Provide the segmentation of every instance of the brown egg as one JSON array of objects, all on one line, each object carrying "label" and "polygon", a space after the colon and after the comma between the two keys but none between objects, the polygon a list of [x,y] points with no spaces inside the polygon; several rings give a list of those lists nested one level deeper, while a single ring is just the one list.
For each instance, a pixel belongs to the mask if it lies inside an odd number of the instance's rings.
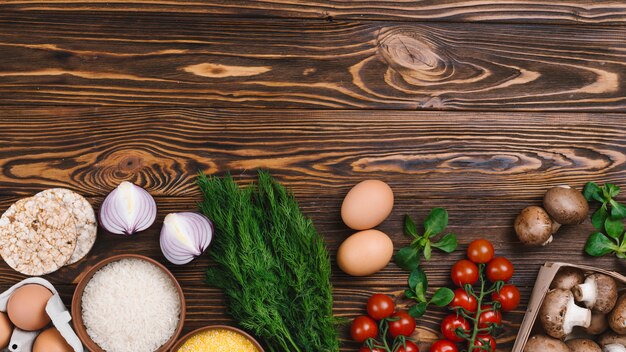
[{"label": "brown egg", "polygon": [[8,346],[13,330],[13,325],[6,314],[0,311],[0,349],[6,348]]},{"label": "brown egg", "polygon": [[350,275],[355,276],[366,276],[377,272],[384,268],[389,262],[393,254],[393,244],[391,240],[387,235],[380,231],[372,229],[358,232],[347,238],[340,246],[337,253],[337,263],[341,270]]},{"label": "brown egg", "polygon": [[384,182],[377,180],[367,180],[359,183],[350,190],[344,199],[342,204],[341,213],[342,218],[345,224],[351,228],[357,230],[364,230],[372,228],[378,225],[388,217],[392,210],[394,201],[394,196],[390,187]]},{"label": "brown egg", "polygon": [[69,345],[56,328],[52,327],[43,331],[43,332],[38,335],[33,345],[32,352],[73,352],[73,348]]},{"label": "brown egg", "polygon": [[52,292],[43,286],[36,284],[27,284],[15,290],[8,300],[7,307],[7,312],[8,316],[14,325],[22,330],[31,331],[40,330],[50,323],[50,319],[45,310],[46,305],[48,301],[52,296]]}]

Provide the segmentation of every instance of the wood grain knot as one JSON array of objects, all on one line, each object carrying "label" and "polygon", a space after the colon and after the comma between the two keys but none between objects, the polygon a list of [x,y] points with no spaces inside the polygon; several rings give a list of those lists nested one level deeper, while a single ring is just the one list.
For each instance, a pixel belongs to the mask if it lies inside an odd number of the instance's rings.
[{"label": "wood grain knot", "polygon": [[237,66],[209,63],[203,63],[183,67],[184,71],[198,76],[214,78],[237,77],[242,77],[259,75],[271,71],[271,67],[265,66]]},{"label": "wood grain knot", "polygon": [[408,82],[414,84],[430,84],[434,82],[441,82],[451,77],[455,73],[446,57],[441,55],[442,51],[434,42],[414,31],[403,28],[396,28],[386,33],[380,37],[378,46],[379,52],[391,69],[399,73]]}]

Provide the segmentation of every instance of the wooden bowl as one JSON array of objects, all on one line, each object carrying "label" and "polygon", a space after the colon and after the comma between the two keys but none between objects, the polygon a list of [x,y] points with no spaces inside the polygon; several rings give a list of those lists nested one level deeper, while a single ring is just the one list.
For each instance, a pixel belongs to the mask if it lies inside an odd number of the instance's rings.
[{"label": "wooden bowl", "polygon": [[195,330],[183,336],[173,347],[170,352],[175,352],[192,336],[198,333],[211,330],[218,329],[229,330],[237,333],[245,337],[257,348],[259,352],[264,352],[264,350],[260,344],[250,335],[244,331],[240,329],[231,326],[223,325],[209,325],[211,326],[206,326]]},{"label": "wooden bowl", "polygon": [[148,257],[134,254],[124,254],[110,257],[99,262],[85,273],[80,280],[74,293],[71,306],[71,312],[74,328],[79,338],[89,351],[94,352],[105,352],[90,337],[87,332],[82,319],[82,298],[85,287],[97,271],[106,265],[113,262],[124,259],[137,259],[146,261],[158,267],[170,277],[177,289],[180,298],[181,308],[181,315],[176,329],[172,337],[163,345],[154,352],[165,352],[170,350],[171,346],[175,343],[183,328],[186,311],[186,304],[182,288],[171,272],[164,266],[158,262]]}]

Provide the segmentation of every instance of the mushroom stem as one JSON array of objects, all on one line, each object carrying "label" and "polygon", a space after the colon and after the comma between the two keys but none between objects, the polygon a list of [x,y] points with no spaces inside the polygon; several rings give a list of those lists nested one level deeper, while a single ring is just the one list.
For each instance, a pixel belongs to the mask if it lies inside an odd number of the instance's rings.
[{"label": "mushroom stem", "polygon": [[614,344],[608,344],[604,346],[603,351],[606,352],[626,352],[626,348],[624,345],[620,344],[612,343]]},{"label": "mushroom stem", "polygon": [[597,299],[597,293],[598,289],[596,280],[594,276],[589,276],[583,284],[576,285],[573,289],[573,293],[575,298],[577,302],[582,302],[588,307],[593,307]]},{"label": "mushroom stem", "polygon": [[581,326],[585,328],[589,326],[591,322],[591,310],[577,306],[572,296],[571,296],[567,303],[567,310],[566,308],[563,324],[563,329],[566,334],[570,334],[575,326]]}]

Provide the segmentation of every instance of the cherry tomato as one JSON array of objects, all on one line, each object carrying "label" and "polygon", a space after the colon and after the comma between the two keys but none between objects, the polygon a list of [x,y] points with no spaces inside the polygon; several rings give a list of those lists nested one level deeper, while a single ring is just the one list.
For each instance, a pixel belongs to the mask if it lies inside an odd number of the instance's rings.
[{"label": "cherry tomato", "polygon": [[468,295],[466,291],[462,288],[457,288],[454,292],[454,299],[449,305],[450,308],[461,308],[468,312],[476,312],[477,306],[477,301],[475,297]]},{"label": "cherry tomato", "polygon": [[367,305],[367,309],[368,315],[372,318],[376,320],[380,320],[388,317],[392,315],[395,309],[393,300],[389,296],[382,294],[373,294],[369,299]]},{"label": "cherry tomato", "polygon": [[492,244],[488,240],[484,239],[479,239],[470,243],[467,250],[467,255],[470,260],[475,263],[488,263],[494,256],[494,248]]},{"label": "cherry tomato", "polygon": [[396,351],[399,352],[419,352],[419,349],[417,345],[411,341],[405,341],[406,347],[401,345]]},{"label": "cherry tomato", "polygon": [[476,265],[472,262],[466,259],[462,259],[457,262],[452,266],[451,271],[451,276],[452,280],[457,286],[462,287],[466,284],[474,284],[478,279],[478,269]]},{"label": "cherry tomato", "polygon": [[389,332],[393,338],[401,335],[406,337],[411,336],[414,331],[416,327],[416,323],[413,317],[404,311],[398,311],[391,315],[391,318],[399,318],[393,321],[389,321]]},{"label": "cherry tomato", "polygon": [[361,343],[365,341],[369,338],[376,338],[378,334],[378,326],[374,320],[367,316],[359,316],[352,321],[351,332],[351,336],[354,341]]},{"label": "cherry tomato", "polygon": [[451,341],[447,340],[438,340],[432,344],[430,349],[429,352],[458,352],[458,348],[457,348],[456,344]]},{"label": "cherry tomato", "polygon": [[503,286],[499,293],[495,291],[492,295],[492,301],[499,301],[501,306],[501,311],[508,312],[516,309],[520,302],[520,293],[516,286],[508,284]]},{"label": "cherry tomato", "polygon": [[514,269],[512,263],[507,259],[503,257],[494,257],[488,264],[486,268],[486,273],[487,277],[491,282],[502,281],[506,281],[510,280],[514,273]]},{"label": "cherry tomato", "polygon": [[444,318],[441,324],[441,329],[443,334],[446,339],[455,342],[461,342],[465,340],[458,336],[455,331],[458,327],[467,332],[469,332],[470,328],[470,323],[466,319],[461,316],[457,316],[457,314],[450,314]]},{"label": "cherry tomato", "polygon": [[501,312],[498,310],[493,310],[493,308],[490,304],[481,308],[482,311],[479,317],[478,322],[478,327],[482,329],[483,328],[487,328],[491,325],[497,325],[501,324],[502,318]]},{"label": "cherry tomato", "polygon": [[[483,335],[485,334],[481,335],[478,335],[476,340],[474,344],[474,347],[471,352],[478,352],[495,351],[496,349],[496,342],[493,336],[489,335]],[[477,348],[482,346],[489,346],[487,350],[479,348]],[[473,346],[468,346],[469,349]]]},{"label": "cherry tomato", "polygon": [[367,346],[362,346],[359,350],[359,352],[384,352],[384,350],[379,348],[375,348],[371,349]]}]

